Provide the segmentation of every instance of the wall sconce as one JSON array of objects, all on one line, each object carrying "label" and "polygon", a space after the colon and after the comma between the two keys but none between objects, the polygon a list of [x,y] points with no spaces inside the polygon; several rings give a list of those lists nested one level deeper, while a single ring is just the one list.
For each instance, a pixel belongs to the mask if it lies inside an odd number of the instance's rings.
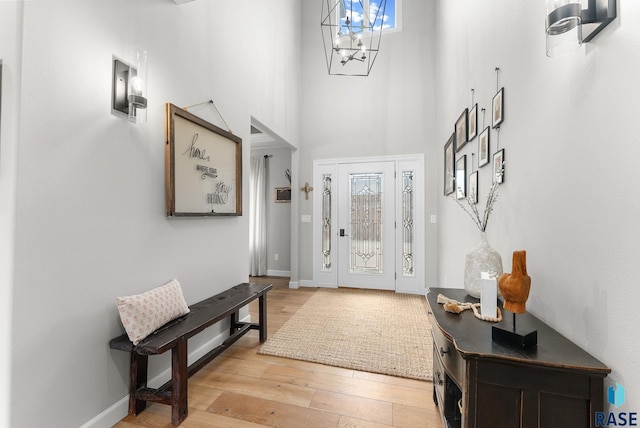
[{"label": "wall sconce", "polygon": [[138,123],[147,121],[147,51],[140,49],[134,49],[132,52],[132,61],[129,65],[114,57],[113,67],[112,109],[127,114],[130,121]]},{"label": "wall sconce", "polygon": [[[616,0],[546,0],[546,54],[550,57],[561,55],[577,49],[584,42],[589,42],[605,27],[616,18]],[[587,1],[588,9],[582,9],[582,1]]]}]

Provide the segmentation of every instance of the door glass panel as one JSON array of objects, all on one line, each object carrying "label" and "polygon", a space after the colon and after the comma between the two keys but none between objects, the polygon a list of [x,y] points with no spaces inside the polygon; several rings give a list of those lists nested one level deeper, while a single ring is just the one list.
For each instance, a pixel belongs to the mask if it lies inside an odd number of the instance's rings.
[{"label": "door glass panel", "polygon": [[413,171],[403,171],[402,176],[402,224],[403,260],[402,272],[404,276],[414,276],[414,263],[413,259],[414,247],[414,186]]},{"label": "door glass panel", "polygon": [[383,274],[383,247],[382,236],[383,220],[382,216],[383,208],[382,204],[383,200],[383,173],[358,173],[349,175],[350,190],[349,191],[351,202],[349,232],[349,273]]},{"label": "door glass panel", "polygon": [[332,245],[331,210],[332,197],[331,190],[331,174],[324,174],[322,177],[323,190],[322,188],[322,258],[323,256],[322,265],[322,271],[331,271],[331,249]]}]

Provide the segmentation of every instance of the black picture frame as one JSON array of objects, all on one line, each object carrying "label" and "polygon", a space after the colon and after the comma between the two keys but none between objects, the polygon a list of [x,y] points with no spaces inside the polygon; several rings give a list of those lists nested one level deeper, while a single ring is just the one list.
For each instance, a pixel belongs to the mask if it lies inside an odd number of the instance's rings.
[{"label": "black picture frame", "polygon": [[452,193],[455,189],[455,177],[454,173],[455,167],[455,132],[448,139],[444,146],[444,195],[446,196]]},{"label": "black picture frame", "polygon": [[455,126],[456,151],[460,151],[466,144],[468,135],[467,136],[468,124],[468,110],[469,109],[465,108],[462,113],[456,121]]},{"label": "black picture frame", "polygon": [[504,160],[505,150],[501,149],[493,154],[493,181],[499,184],[504,183],[504,175],[505,169],[504,164],[505,158]]},{"label": "black picture frame", "polygon": [[466,154],[456,160],[456,171],[455,175],[456,199],[462,199],[466,198],[467,194],[466,184]]},{"label": "black picture frame", "polygon": [[492,100],[492,127],[497,128],[503,123],[504,119],[504,87],[502,87],[494,96]]},{"label": "black picture frame", "polygon": [[488,125],[480,134],[478,138],[478,168],[482,167],[486,165],[490,162],[490,128]]},{"label": "black picture frame", "polygon": [[477,136],[478,132],[477,123],[478,125],[478,105],[477,103],[468,111],[468,124],[467,128],[468,130],[467,139],[470,143]]},{"label": "black picture frame", "polygon": [[468,191],[468,195],[467,199],[468,199],[470,203],[477,204],[478,202],[478,170],[469,175]]}]

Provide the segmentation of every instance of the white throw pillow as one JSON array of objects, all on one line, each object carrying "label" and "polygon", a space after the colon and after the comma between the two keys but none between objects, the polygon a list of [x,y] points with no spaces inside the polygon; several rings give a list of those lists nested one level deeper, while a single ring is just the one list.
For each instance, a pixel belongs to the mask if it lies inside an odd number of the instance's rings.
[{"label": "white throw pillow", "polygon": [[136,345],[155,330],[168,322],[190,312],[184,298],[181,286],[177,279],[173,279],[164,285],[141,294],[116,298],[118,309],[122,323],[130,340]]}]

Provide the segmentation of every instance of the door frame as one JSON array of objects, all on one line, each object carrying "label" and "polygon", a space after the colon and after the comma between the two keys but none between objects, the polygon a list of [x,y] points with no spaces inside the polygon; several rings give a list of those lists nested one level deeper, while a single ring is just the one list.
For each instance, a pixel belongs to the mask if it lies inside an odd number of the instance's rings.
[{"label": "door frame", "polygon": [[313,199],[313,213],[312,217],[313,239],[312,245],[313,269],[313,284],[319,287],[338,288],[337,221],[337,200],[334,196],[331,205],[331,248],[330,267],[323,269],[322,244],[322,205],[324,188],[323,177],[327,173],[331,178],[330,193],[337,196],[337,184],[338,164],[345,164],[384,162],[395,161],[396,178],[395,183],[395,216],[396,222],[395,245],[396,249],[402,248],[402,235],[401,231],[402,205],[401,177],[404,171],[411,171],[414,176],[414,182],[418,188],[414,193],[415,197],[413,210],[414,248],[413,254],[414,264],[414,270],[412,275],[404,274],[402,268],[403,255],[397,250],[394,258],[396,275],[395,284],[395,292],[425,295],[426,288],[425,282],[426,272],[425,247],[426,231],[425,204],[426,192],[424,154],[415,154],[411,155],[381,156],[372,157],[317,160],[313,161],[313,189],[318,192]]}]

